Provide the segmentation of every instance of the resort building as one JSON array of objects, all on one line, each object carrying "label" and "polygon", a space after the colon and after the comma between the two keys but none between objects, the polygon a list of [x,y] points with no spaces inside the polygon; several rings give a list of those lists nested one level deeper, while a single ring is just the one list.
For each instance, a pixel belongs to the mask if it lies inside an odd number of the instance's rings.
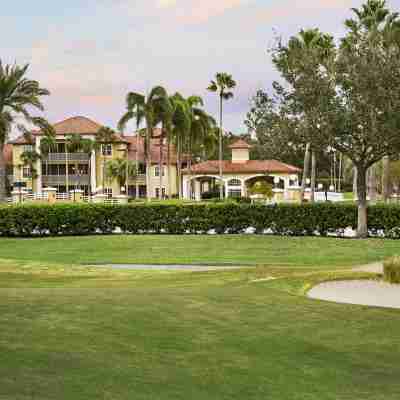
[{"label": "resort building", "polygon": [[[230,146],[231,152],[231,161],[223,161],[223,177],[222,182],[225,193],[225,197],[249,197],[248,189],[258,181],[265,181],[273,186],[274,196],[276,200],[297,200],[299,192],[299,177],[300,169],[276,160],[250,160],[250,152],[251,146],[245,141],[240,139]],[[183,189],[184,197],[188,199],[191,198],[200,201],[204,195],[215,189],[220,181],[218,160],[212,160],[193,165],[190,172],[187,168],[184,172],[183,183]]]},{"label": "resort building", "polygon": [[[167,148],[161,129],[155,129],[150,144],[151,155],[150,188],[146,187],[145,143],[143,137],[138,135],[122,135],[114,132],[112,143],[105,143],[98,146],[88,154],[82,151],[70,152],[67,145],[69,136],[77,134],[85,139],[96,140],[96,135],[103,125],[84,117],[73,117],[55,124],[54,128],[56,135],[56,148],[47,155],[42,155],[34,164],[34,175],[29,165],[25,164],[20,156],[25,152],[34,150],[40,155],[41,141],[44,135],[39,131],[32,132],[31,139],[21,136],[7,144],[4,150],[4,154],[8,168],[8,180],[10,189],[26,191],[39,199],[48,188],[56,189],[58,199],[67,199],[74,190],[83,191],[85,196],[102,194],[110,198],[126,194],[126,185],[128,189],[128,197],[136,197],[137,188],[139,197],[146,197],[148,189],[151,198],[166,197],[168,184]],[[301,171],[296,167],[274,160],[250,160],[250,145],[243,140],[238,140],[230,146],[232,155],[230,161],[223,161],[223,176],[222,183],[226,197],[249,197],[249,189],[258,181],[268,182],[273,188],[275,200],[296,200],[299,192],[298,176]],[[183,162],[182,193],[184,198],[199,201],[211,193],[215,195],[218,190],[220,180],[218,159],[192,164],[190,170]],[[134,163],[138,163],[138,174],[121,188],[116,178],[110,179],[106,174],[107,161],[127,158]],[[170,147],[171,195],[177,197],[179,189],[176,148],[171,143]],[[161,156],[163,165],[162,170],[158,167]]]},{"label": "resort building", "polygon": [[[76,189],[83,190],[86,195],[100,193],[105,193],[109,197],[125,194],[125,187],[121,188],[116,179],[110,180],[105,171],[107,161],[128,157],[134,164],[138,160],[139,169],[137,177],[130,180],[128,184],[129,196],[136,197],[136,187],[138,187],[140,197],[145,197],[147,191],[144,141],[144,137],[133,135],[121,135],[116,132],[112,143],[103,144],[97,149],[88,154],[81,151],[73,153],[69,152],[66,145],[68,136],[78,133],[82,138],[94,140],[102,125],[84,117],[74,117],[55,124],[54,129],[56,133],[57,144],[56,149],[45,157],[41,157],[36,163],[34,177],[30,168],[22,162],[21,156],[25,151],[35,150],[40,154],[40,145],[43,134],[39,131],[32,132],[33,141],[29,142],[26,137],[21,136],[6,145],[5,152],[6,159],[9,166],[9,182],[12,188],[22,187],[31,193],[40,196],[45,188],[51,187],[57,189],[57,193],[68,195],[71,191]],[[155,129],[150,146],[151,151],[150,196],[156,198],[161,193],[166,194],[167,179],[166,156],[167,150],[164,142],[162,152],[164,154],[163,171],[159,170],[161,129]],[[176,196],[178,188],[175,147],[171,144],[171,193]],[[162,173],[163,184],[160,189],[160,173]]]}]

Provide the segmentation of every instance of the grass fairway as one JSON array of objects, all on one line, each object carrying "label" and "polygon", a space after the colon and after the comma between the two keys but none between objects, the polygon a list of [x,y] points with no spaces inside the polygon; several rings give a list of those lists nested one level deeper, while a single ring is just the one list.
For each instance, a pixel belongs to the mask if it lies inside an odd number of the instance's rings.
[{"label": "grass fairway", "polygon": [[[260,267],[249,270],[199,273],[108,271],[38,264],[0,262],[0,399],[81,400],[93,399],[134,400],[235,400],[252,399],[319,400],[398,400],[400,396],[400,310],[377,309],[313,301],[304,297],[304,290],[311,283],[325,278],[331,273],[305,269],[294,271],[289,269]],[[337,272],[329,277],[349,276],[353,272]],[[261,280],[269,276],[281,277],[273,281]]]},{"label": "grass fairway", "polygon": [[389,256],[400,254],[399,242],[387,240],[350,240],[330,238],[300,238],[245,235],[219,236],[158,236],[108,236],[31,239],[0,239],[0,258],[21,261],[66,264],[142,263],[149,264],[222,264],[287,266],[296,267],[307,266],[316,268],[337,267],[365,264],[381,260]]}]

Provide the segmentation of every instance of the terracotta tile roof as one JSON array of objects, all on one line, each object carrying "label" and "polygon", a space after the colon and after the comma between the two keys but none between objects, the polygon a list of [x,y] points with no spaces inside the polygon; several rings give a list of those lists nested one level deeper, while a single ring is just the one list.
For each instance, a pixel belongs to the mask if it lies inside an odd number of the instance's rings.
[{"label": "terracotta tile roof", "polygon": [[[133,136],[124,136],[124,139],[130,144],[128,145],[129,149],[128,156],[130,160],[134,161],[136,156],[136,148],[138,147],[139,151],[138,154],[138,158],[140,162],[144,162],[145,160],[144,138],[140,136],[138,137],[139,146],[137,146],[137,135]],[[152,138],[150,147],[151,153],[151,160],[153,164],[159,163],[160,157],[160,140],[156,138],[156,139]],[[171,163],[174,164],[177,162],[176,151],[175,147],[173,144],[170,145]],[[163,147],[163,159],[166,163],[167,155],[167,147],[165,144]],[[160,132],[156,132],[159,136]]]},{"label": "terracotta tile roof", "polygon": [[23,134],[15,139],[9,142],[9,144],[18,145],[33,144],[33,143],[28,141]]},{"label": "terracotta tile roof", "polygon": [[[227,174],[232,173],[280,173],[295,174],[301,172],[299,168],[286,164],[276,160],[267,160],[263,161],[259,160],[252,160],[241,163],[234,163],[231,161],[223,161],[223,172]],[[213,160],[193,165],[192,170],[192,174],[219,174],[219,160]],[[188,169],[182,172],[188,175]]]},{"label": "terracotta tile roof", "polygon": [[3,153],[6,166],[7,165],[12,165],[13,161],[13,148],[12,144],[5,144],[4,148],[3,149]]},{"label": "terracotta tile roof", "polygon": [[102,126],[96,122],[88,118],[80,116],[72,117],[65,120],[57,123],[53,125],[57,135],[76,134],[96,134]]},{"label": "terracotta tile roof", "polygon": [[231,149],[250,149],[251,147],[246,141],[242,139],[238,139],[238,140],[233,143],[233,144],[228,147]]}]

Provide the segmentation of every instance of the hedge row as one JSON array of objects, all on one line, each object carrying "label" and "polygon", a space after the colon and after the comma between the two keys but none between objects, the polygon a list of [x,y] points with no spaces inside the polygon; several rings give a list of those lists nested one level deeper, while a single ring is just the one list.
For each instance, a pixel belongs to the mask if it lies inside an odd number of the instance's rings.
[{"label": "hedge row", "polygon": [[[41,235],[73,235],[110,234],[114,232],[158,234],[162,233],[175,234],[227,233],[232,234],[247,232],[300,236],[305,235],[326,235],[331,234],[342,235],[347,227],[355,229],[357,220],[357,209],[355,205],[333,204],[281,205],[268,206],[260,205],[220,203],[216,204],[182,205],[111,205],[87,204],[31,205],[9,206],[0,207],[0,236],[18,236],[25,237]],[[371,206],[369,210],[369,226],[371,234],[400,239],[400,206]]]}]

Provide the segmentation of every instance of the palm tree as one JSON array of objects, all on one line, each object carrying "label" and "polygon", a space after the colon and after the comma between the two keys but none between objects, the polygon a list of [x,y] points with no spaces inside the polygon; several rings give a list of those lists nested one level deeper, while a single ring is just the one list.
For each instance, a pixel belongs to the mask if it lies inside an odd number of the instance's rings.
[{"label": "palm tree", "polygon": [[129,179],[135,178],[137,175],[137,170],[135,164],[130,161],[126,159],[114,159],[116,160],[111,160],[106,163],[106,176],[111,179],[116,179],[118,182],[120,188],[126,186]]},{"label": "palm tree", "polygon": [[42,157],[34,150],[27,150],[22,153],[20,157],[23,165],[29,167],[30,172],[31,184],[32,192],[34,192],[34,182],[37,178],[38,176],[37,172],[36,167],[35,168],[37,161]]},{"label": "palm tree", "polygon": [[223,135],[223,101],[226,101],[234,97],[232,89],[236,88],[237,83],[233,79],[231,75],[226,73],[217,73],[215,80],[212,80],[208,88],[210,92],[218,93],[220,101],[220,123],[219,146],[219,164],[220,186],[220,198],[222,201],[223,197],[223,145],[222,141]]},{"label": "palm tree", "polygon": [[68,194],[69,192],[69,154],[72,153],[76,153],[81,151],[83,143],[83,139],[81,135],[79,134],[71,134],[66,137],[65,145],[66,165],[66,189]]},{"label": "palm tree", "polygon": [[46,133],[42,139],[41,137],[40,146],[40,152],[41,158],[45,160],[46,168],[46,175],[48,175],[48,158],[50,153],[55,152],[57,147],[56,138],[54,133]]},{"label": "palm tree", "polygon": [[[183,146],[185,138],[190,130],[191,122],[190,111],[188,103],[184,97],[179,93],[175,93],[170,99],[173,111],[172,116],[171,125],[167,127],[167,135],[170,137],[169,142],[172,138],[175,143],[176,153],[176,161],[178,180],[178,191],[179,197],[181,200],[183,196],[182,189],[182,162]],[[171,157],[167,153],[167,158]]]},{"label": "palm tree", "polygon": [[[130,93],[127,97],[126,102],[127,106],[127,110],[120,120],[118,124],[118,128],[122,133],[125,129],[126,125],[130,120],[134,119],[136,127],[136,141],[135,164],[136,170],[139,171],[139,151],[141,134],[140,127],[145,118],[145,113],[144,104],[141,100],[141,95],[133,94]],[[136,199],[140,198],[139,197],[139,181],[136,176]]]},{"label": "palm tree", "polygon": [[44,107],[41,101],[41,97],[50,95],[49,91],[41,87],[37,81],[27,79],[26,76],[29,66],[27,65],[21,67],[17,65],[3,65],[0,59],[0,202],[5,201],[6,195],[6,170],[4,156],[4,147],[8,139],[12,126],[15,125],[22,130],[27,131],[23,124],[24,123],[32,124],[39,127],[43,130],[50,129],[50,125],[42,118],[35,117],[30,114],[32,109],[43,111]]},{"label": "palm tree", "polygon": [[92,162],[91,157],[92,153],[98,149],[98,144],[96,141],[89,139],[82,139],[81,144],[81,151],[86,154],[87,154],[88,158],[88,162],[89,180],[89,184],[88,191],[89,197],[90,199],[92,195],[91,178],[91,172]]},{"label": "palm tree", "polygon": [[191,177],[194,149],[205,145],[212,136],[215,131],[216,121],[201,108],[204,104],[202,99],[197,96],[192,96],[187,99],[190,112],[190,127],[187,140],[188,142],[188,150],[189,162],[188,167],[189,177]]},{"label": "palm tree", "polygon": [[[96,134],[95,141],[95,148],[101,149],[99,150],[102,151],[104,145],[112,144],[115,140],[115,133],[111,128],[103,126],[99,130]],[[104,195],[105,187],[106,164],[106,160],[103,154],[102,156],[102,192]]]},{"label": "palm tree", "polygon": [[[150,188],[151,184],[150,177],[151,179],[151,139],[153,135],[154,129],[162,120],[162,115],[167,111],[165,110],[169,107],[167,91],[161,86],[155,86],[150,92],[148,96],[143,95],[139,93],[131,92],[127,95],[127,100],[126,100],[128,112],[134,113],[135,108],[140,109],[146,124],[145,148],[146,168],[146,183],[147,201],[151,200]],[[134,118],[135,114],[130,114],[131,118],[128,115],[124,120],[125,124],[130,119]]]}]

